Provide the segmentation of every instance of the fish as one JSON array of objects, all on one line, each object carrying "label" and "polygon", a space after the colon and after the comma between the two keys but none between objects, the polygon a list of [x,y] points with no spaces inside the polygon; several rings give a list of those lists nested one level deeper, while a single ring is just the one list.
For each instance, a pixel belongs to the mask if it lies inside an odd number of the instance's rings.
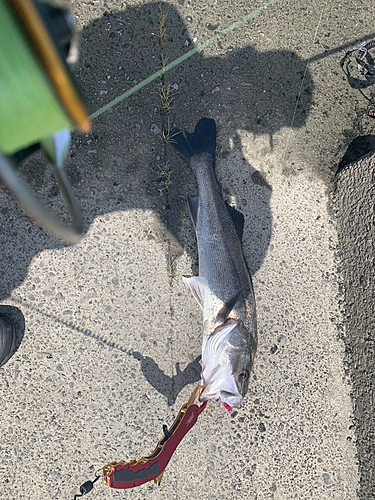
[{"label": "fish", "polygon": [[213,119],[203,118],[197,124],[193,133],[183,132],[176,128],[170,132],[168,142],[194,173],[198,184],[198,196],[194,197],[187,194],[187,205],[196,234],[199,265],[199,276],[183,277],[183,281],[198,303],[203,313],[203,335],[201,384],[204,388],[200,395],[200,401],[215,400],[230,412],[235,408],[239,408],[248,390],[249,379],[257,347],[257,328],[255,299],[252,281],[243,250],[242,240],[244,225],[244,214],[223,200],[215,174],[216,124]]}]

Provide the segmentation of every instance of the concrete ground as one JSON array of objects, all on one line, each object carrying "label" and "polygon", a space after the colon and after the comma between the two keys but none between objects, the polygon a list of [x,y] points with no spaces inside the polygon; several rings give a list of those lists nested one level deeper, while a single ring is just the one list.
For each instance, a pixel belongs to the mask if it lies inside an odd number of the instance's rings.
[{"label": "concrete ground", "polygon": [[375,295],[374,264],[375,207],[374,200],[375,178],[375,154],[371,153],[341,169],[338,175],[335,204],[337,211],[337,226],[341,251],[341,265],[340,272],[343,280],[345,293],[343,310],[345,321],[346,365],[352,380],[352,394],[354,411],[357,453],[361,474],[361,488],[362,498],[374,498],[375,473],[373,465],[375,460],[375,421],[374,416],[375,392],[375,353],[373,332],[375,314],[374,299]]},{"label": "concrete ground", "polygon": [[[345,53],[374,36],[373,20],[374,8],[370,2],[280,1],[94,120],[92,133],[84,137],[75,132],[67,169],[85,216],[87,234],[80,244],[69,246],[48,235],[24,214],[6,190],[0,190],[0,303],[23,311],[26,332],[17,353],[0,371],[1,414],[0,499],[74,498],[83,482],[94,477],[94,471],[111,461],[137,459],[152,452],[162,433],[162,424],[171,422],[200,379],[201,311],[182,283],[181,276],[198,272],[195,241],[185,202],[185,192],[196,193],[195,178],[162,140],[160,130],[174,125],[191,130],[203,115],[216,119],[218,129],[216,170],[226,198],[245,215],[244,251],[253,274],[258,313],[259,345],[248,394],[241,409],[231,414],[211,403],[182,443],[167,468],[160,487],[146,485],[134,490],[112,491],[97,483],[89,498],[222,499],[233,498],[257,500],[324,499],[349,500],[374,498],[375,484],[367,472],[373,465],[357,454],[366,437],[358,428],[352,400],[354,371],[346,354],[345,285],[332,194],[336,169],[371,144],[374,120],[362,113],[374,91],[364,87],[352,55],[340,66]],[[158,3],[93,0],[69,2],[82,36],[81,57],[75,74],[93,112],[156,71],[164,60],[172,61],[258,7],[261,3],[193,0],[163,3],[165,40],[159,42],[160,9]],[[52,173],[42,155],[35,154],[20,171],[53,210],[64,215],[65,209]],[[170,113],[164,114],[160,94],[171,89]],[[340,218],[346,209],[345,202],[339,206]],[[361,149],[352,141],[362,136]]]}]

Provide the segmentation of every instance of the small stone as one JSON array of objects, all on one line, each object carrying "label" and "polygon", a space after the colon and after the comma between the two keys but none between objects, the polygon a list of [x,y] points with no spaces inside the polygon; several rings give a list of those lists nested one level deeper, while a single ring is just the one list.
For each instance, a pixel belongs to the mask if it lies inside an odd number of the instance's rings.
[{"label": "small stone", "polygon": [[266,428],[264,424],[262,423],[260,423],[258,428],[261,433],[262,433],[266,432]]},{"label": "small stone", "polygon": [[219,92],[220,91],[220,87],[218,86],[216,86],[212,91],[212,93]]},{"label": "small stone", "polygon": [[156,135],[161,133],[161,131],[160,127],[155,124],[152,124],[151,127],[151,132],[152,132]]},{"label": "small stone", "polygon": [[331,479],[329,474],[325,473],[324,472],[323,477],[324,483],[327,485],[331,485],[333,483],[332,479]]},{"label": "small stone", "polygon": [[286,343],[286,337],[284,335],[280,335],[277,340],[277,342],[281,345],[285,345]]},{"label": "small stone", "polygon": [[357,398],[356,401],[356,408],[359,415],[362,415],[363,413],[363,405],[361,400],[359,399],[361,398]]},{"label": "small stone", "polygon": [[211,25],[213,24],[207,23],[206,24],[207,29],[211,31],[215,31],[219,26],[219,24]]}]

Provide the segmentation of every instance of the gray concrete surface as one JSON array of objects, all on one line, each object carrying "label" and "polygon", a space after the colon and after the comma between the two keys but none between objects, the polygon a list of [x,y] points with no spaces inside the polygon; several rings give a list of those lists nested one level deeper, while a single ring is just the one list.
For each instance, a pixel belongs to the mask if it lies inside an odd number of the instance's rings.
[{"label": "gray concrete surface", "polygon": [[[10,499],[71,498],[96,469],[113,460],[129,460],[150,453],[161,436],[162,423],[170,424],[198,381],[202,332],[200,311],[179,277],[197,271],[195,239],[185,204],[185,193],[197,190],[193,176],[151,128],[174,125],[191,130],[202,115],[216,119],[218,130],[217,172],[225,197],[245,214],[244,250],[253,275],[258,308],[259,346],[249,391],[242,408],[232,416],[212,403],[178,449],[166,471],[160,489],[149,485],[126,491],[111,491],[98,484],[88,498],[233,498],[257,500],[322,499],[348,500],[373,498],[374,478],[364,481],[366,458],[356,460],[366,437],[357,433],[351,395],[357,393],[347,366],[347,340],[342,333],[344,319],[340,302],[344,301],[336,220],[329,195],[334,186],[334,173],[346,154],[356,155],[349,147],[357,136],[370,137],[374,122],[362,113],[373,88],[361,89],[356,66],[351,58],[349,80],[340,67],[340,60],[363,40],[373,37],[373,5],[369,2],[282,1],[168,73],[94,121],[92,135],[74,134],[68,171],[86,217],[87,235],[79,245],[67,246],[48,235],[25,216],[5,190],[0,191],[0,301],[23,311],[26,327],[24,339],[15,356],[0,371],[1,413],[0,497]],[[257,7],[259,3],[183,1],[167,3],[166,38],[161,46],[157,34],[159,10],[158,3],[100,1],[70,3],[82,35],[82,51],[77,76],[93,112],[159,68],[162,53],[170,61]],[[66,211],[44,157],[36,154],[20,170],[36,190],[58,214]],[[160,114],[160,88],[172,84],[174,98],[169,115]],[[172,167],[171,186],[166,190],[159,170],[168,161]]]},{"label": "gray concrete surface", "polygon": [[375,356],[374,343],[375,309],[374,305],[375,289],[374,271],[375,199],[374,195],[375,183],[375,155],[371,153],[361,159],[346,166],[338,174],[335,204],[337,211],[337,226],[341,251],[341,272],[345,293],[343,308],[345,319],[345,336],[347,351],[347,369],[351,376],[354,407],[356,440],[358,457],[361,472],[362,498],[373,498],[375,479],[374,475],[375,425],[374,417],[375,387]]}]

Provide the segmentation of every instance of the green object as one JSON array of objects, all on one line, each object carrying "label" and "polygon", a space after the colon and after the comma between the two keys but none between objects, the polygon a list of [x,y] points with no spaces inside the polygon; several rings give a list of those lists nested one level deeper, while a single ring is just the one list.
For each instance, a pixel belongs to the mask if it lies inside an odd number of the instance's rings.
[{"label": "green object", "polygon": [[71,123],[57,98],[15,18],[5,0],[0,0],[0,150],[5,154],[9,155],[38,142],[43,138],[50,136],[55,132],[64,128],[69,128]]}]

